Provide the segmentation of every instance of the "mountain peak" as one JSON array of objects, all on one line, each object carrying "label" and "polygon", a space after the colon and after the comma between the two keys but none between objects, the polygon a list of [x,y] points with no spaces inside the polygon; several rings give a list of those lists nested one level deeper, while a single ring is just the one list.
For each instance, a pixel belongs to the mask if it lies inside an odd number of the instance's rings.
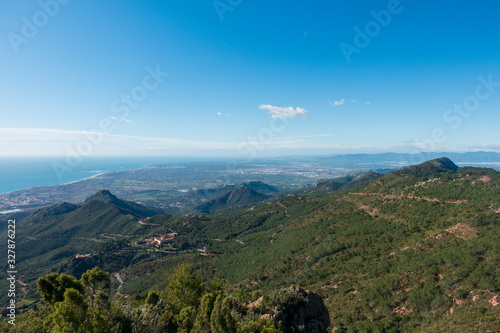
[{"label": "mountain peak", "polygon": [[92,200],[97,200],[105,202],[113,202],[118,199],[115,195],[114,195],[108,190],[100,190],[91,196],[86,199],[85,202],[94,201]]},{"label": "mountain peak", "polygon": [[212,212],[218,210],[233,208],[238,208],[261,202],[269,198],[269,196],[265,194],[256,191],[248,186],[242,186],[237,188],[223,193],[208,201],[203,204],[196,207],[199,210],[205,212]]},{"label": "mountain peak", "polygon": [[428,162],[437,167],[447,169],[450,171],[456,171],[458,170],[458,166],[452,161],[448,158],[446,157],[440,157],[442,158],[435,159]]},{"label": "mountain peak", "polygon": [[254,190],[254,191],[269,194],[275,193],[279,192],[276,188],[261,181],[249,181],[241,185],[244,187],[248,187]]},{"label": "mountain peak", "polygon": [[454,172],[458,171],[458,166],[447,157],[442,157],[436,159],[425,162],[421,164],[417,165],[408,166],[394,172],[393,174],[401,176],[408,176],[410,175],[418,177],[422,177],[431,176],[440,173],[453,171]]}]

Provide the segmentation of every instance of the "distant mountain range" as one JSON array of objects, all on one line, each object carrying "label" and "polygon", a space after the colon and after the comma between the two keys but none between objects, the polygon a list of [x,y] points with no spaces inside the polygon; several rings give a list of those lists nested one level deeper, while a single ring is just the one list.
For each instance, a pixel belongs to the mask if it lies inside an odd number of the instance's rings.
[{"label": "distant mountain range", "polygon": [[458,163],[495,163],[500,162],[500,153],[492,152],[468,152],[464,153],[444,152],[424,152],[422,153],[413,154],[391,153],[367,154],[352,154],[338,155],[319,157],[318,159],[325,161],[329,161],[337,163],[371,163],[395,161],[400,162],[414,164],[442,157],[446,157]]}]

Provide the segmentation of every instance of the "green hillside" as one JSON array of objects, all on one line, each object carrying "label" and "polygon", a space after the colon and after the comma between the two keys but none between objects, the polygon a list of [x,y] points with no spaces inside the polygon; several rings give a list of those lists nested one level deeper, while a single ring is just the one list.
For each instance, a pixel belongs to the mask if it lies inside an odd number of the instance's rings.
[{"label": "green hillside", "polygon": [[[500,247],[500,173],[490,169],[466,167],[461,169],[448,159],[442,158],[388,173],[350,191],[337,191],[325,194],[291,195],[256,206],[195,216],[172,217],[167,215],[156,215],[149,219],[149,232],[164,232],[175,231],[178,235],[170,246],[173,250],[162,252],[134,252],[127,237],[101,244],[105,250],[88,265],[113,262],[112,271],[119,271],[124,282],[120,294],[145,295],[150,289],[163,290],[168,284],[166,279],[181,263],[188,263],[205,279],[216,277],[225,280],[232,289],[248,293],[262,293],[295,285],[320,295],[329,311],[331,326],[337,332],[500,332]],[[75,209],[68,206],[65,213],[45,216],[35,223],[33,216],[24,222],[51,225],[50,229],[34,229],[33,238],[58,229],[57,225],[78,212],[81,224],[86,224],[83,212],[112,214],[93,203],[90,211],[84,204]],[[126,218],[120,215],[113,223],[115,235],[123,228],[128,235],[137,235],[145,226],[116,222]],[[61,233],[90,231],[75,221],[75,226],[62,228]],[[68,260],[45,268],[68,269]],[[104,227],[94,223],[94,227],[102,233]]]},{"label": "green hillside", "polygon": [[[159,272],[173,262],[190,261],[207,276],[216,275],[238,286],[253,290],[275,288],[281,286],[298,285],[319,293],[329,308],[332,324],[340,330],[353,331],[466,331],[471,332],[498,331],[500,323],[500,307],[495,306],[500,290],[500,247],[498,238],[500,202],[500,174],[494,170],[478,168],[455,168],[449,159],[441,159],[388,174],[352,191],[310,196],[291,196],[251,209],[218,213],[187,224],[179,221],[171,226],[188,237],[193,246],[206,245],[208,256],[191,255],[155,264]],[[127,270],[130,279],[140,271],[147,270],[148,264],[139,264]],[[133,291],[134,282],[124,284],[124,290]]]},{"label": "green hillside", "polygon": [[243,207],[247,206],[267,200],[270,196],[261,193],[256,191],[249,186],[244,185],[233,190],[228,191],[219,195],[203,204],[196,207],[196,209],[201,211],[205,213],[208,213],[220,210],[224,210]]},{"label": "green hillside", "polygon": [[[124,238],[151,233],[158,226],[141,225],[138,221],[144,218],[158,214],[157,210],[119,199],[108,191],[103,190],[98,192],[79,205],[64,203],[42,209],[17,222],[18,232],[16,236],[17,247],[23,251],[17,251],[17,269],[22,273],[20,281],[30,284],[25,289],[25,295],[31,296],[35,295],[33,285],[35,279],[49,271],[58,271],[59,267],[78,254],[96,253],[105,252],[111,241],[116,241],[116,237]],[[110,264],[117,260],[120,256],[115,255]]]},{"label": "green hillside", "polygon": [[351,174],[341,177],[330,180],[320,182],[304,189],[294,192],[295,195],[322,194],[330,193],[337,191],[347,191],[356,188],[382,176],[383,175],[372,171],[367,172],[363,172]]}]

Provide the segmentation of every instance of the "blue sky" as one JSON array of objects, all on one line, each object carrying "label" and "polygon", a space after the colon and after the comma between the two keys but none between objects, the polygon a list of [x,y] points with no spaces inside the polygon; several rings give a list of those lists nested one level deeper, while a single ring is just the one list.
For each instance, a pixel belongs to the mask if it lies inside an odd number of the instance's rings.
[{"label": "blue sky", "polygon": [[256,156],[302,154],[323,154],[394,151],[398,152],[500,150],[498,127],[500,123],[499,4],[489,1],[344,1],[299,1],[275,2],[252,0],[89,1],[47,0],[28,2],[5,0],[0,3],[0,155],[157,155]]}]

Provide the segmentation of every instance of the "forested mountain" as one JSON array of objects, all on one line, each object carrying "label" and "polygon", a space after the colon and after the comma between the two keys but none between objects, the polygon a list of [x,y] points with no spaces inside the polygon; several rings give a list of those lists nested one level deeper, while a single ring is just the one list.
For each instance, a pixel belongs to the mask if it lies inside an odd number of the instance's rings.
[{"label": "forested mountain", "polygon": [[79,205],[64,203],[42,209],[28,216],[20,222],[24,232],[19,235],[19,240],[25,241],[43,239],[45,244],[45,242],[52,239],[58,242],[62,239],[68,239],[82,237],[88,238],[97,236],[104,233],[113,233],[117,232],[122,234],[131,235],[135,234],[142,226],[137,222],[141,219],[157,215],[160,211],[131,202],[119,199],[108,191],[102,190],[90,197]]},{"label": "forested mountain", "polygon": [[228,191],[219,195],[203,204],[196,207],[196,209],[206,213],[208,213],[220,210],[245,207],[252,204],[259,203],[271,197],[256,191],[250,187],[245,185],[232,190]]},{"label": "forested mountain", "polygon": [[382,176],[383,175],[372,171],[366,172],[360,172],[337,178],[330,180],[324,181],[317,183],[312,186],[295,192],[294,194],[298,195],[315,194],[324,194],[333,192],[338,191],[345,191],[350,190],[363,185],[373,180]]},{"label": "forested mountain", "polygon": [[[156,226],[143,225],[139,223],[142,219],[156,215],[160,211],[131,202],[119,199],[108,191],[102,190],[93,195],[79,205],[64,203],[44,208],[18,221],[17,226],[19,231],[16,235],[16,243],[18,248],[23,250],[17,252],[18,270],[24,273],[22,279],[33,280],[50,270],[54,270],[78,254],[86,254],[95,252],[106,248],[110,240],[116,239],[116,235],[123,237],[137,236],[148,232]],[[33,288],[26,288],[29,295],[35,294]]]},{"label": "forested mountain", "polygon": [[[134,300],[133,306],[138,306],[151,290],[167,290],[175,267],[186,264],[207,281],[215,277],[226,282],[226,295],[249,295],[244,302],[231,304],[227,311],[244,322],[240,306],[258,301],[261,295],[293,285],[318,294],[329,311],[330,332],[498,332],[500,324],[500,173],[491,169],[470,167],[459,168],[446,157],[419,164],[380,176],[354,189],[321,194],[304,194],[290,195],[250,207],[218,211],[210,214],[180,216],[156,215],[147,220],[146,225],[136,224],[142,234],[125,222],[122,237],[118,222],[114,222],[114,239],[102,243],[94,258],[108,256],[106,260],[96,261],[112,272],[119,272],[123,283],[116,298],[121,299],[126,295]],[[85,203],[76,207],[69,205],[42,211],[22,222],[41,225],[50,220],[53,232],[58,230],[57,224],[67,220],[56,216],[69,216],[78,212],[98,214],[100,205],[92,204],[96,210],[82,209]],[[145,248],[132,244],[148,235],[175,231],[177,237],[169,244]],[[67,253],[67,257],[38,269],[41,277],[50,270],[58,271],[67,267],[69,256],[74,262],[74,253]],[[279,315],[268,312],[256,314],[259,319],[268,318],[279,329]],[[75,221],[75,232],[81,232],[88,221],[82,213],[79,226]],[[100,214],[101,218],[93,227],[107,225],[106,214]],[[26,281],[26,290],[36,290],[32,277]],[[33,230],[33,239],[46,232],[41,228]],[[168,291],[161,295],[162,304],[168,304]],[[71,228],[60,231],[71,237]],[[35,267],[37,257],[28,261]],[[34,300],[33,292],[25,298]],[[266,332],[262,329],[247,332]]]}]

